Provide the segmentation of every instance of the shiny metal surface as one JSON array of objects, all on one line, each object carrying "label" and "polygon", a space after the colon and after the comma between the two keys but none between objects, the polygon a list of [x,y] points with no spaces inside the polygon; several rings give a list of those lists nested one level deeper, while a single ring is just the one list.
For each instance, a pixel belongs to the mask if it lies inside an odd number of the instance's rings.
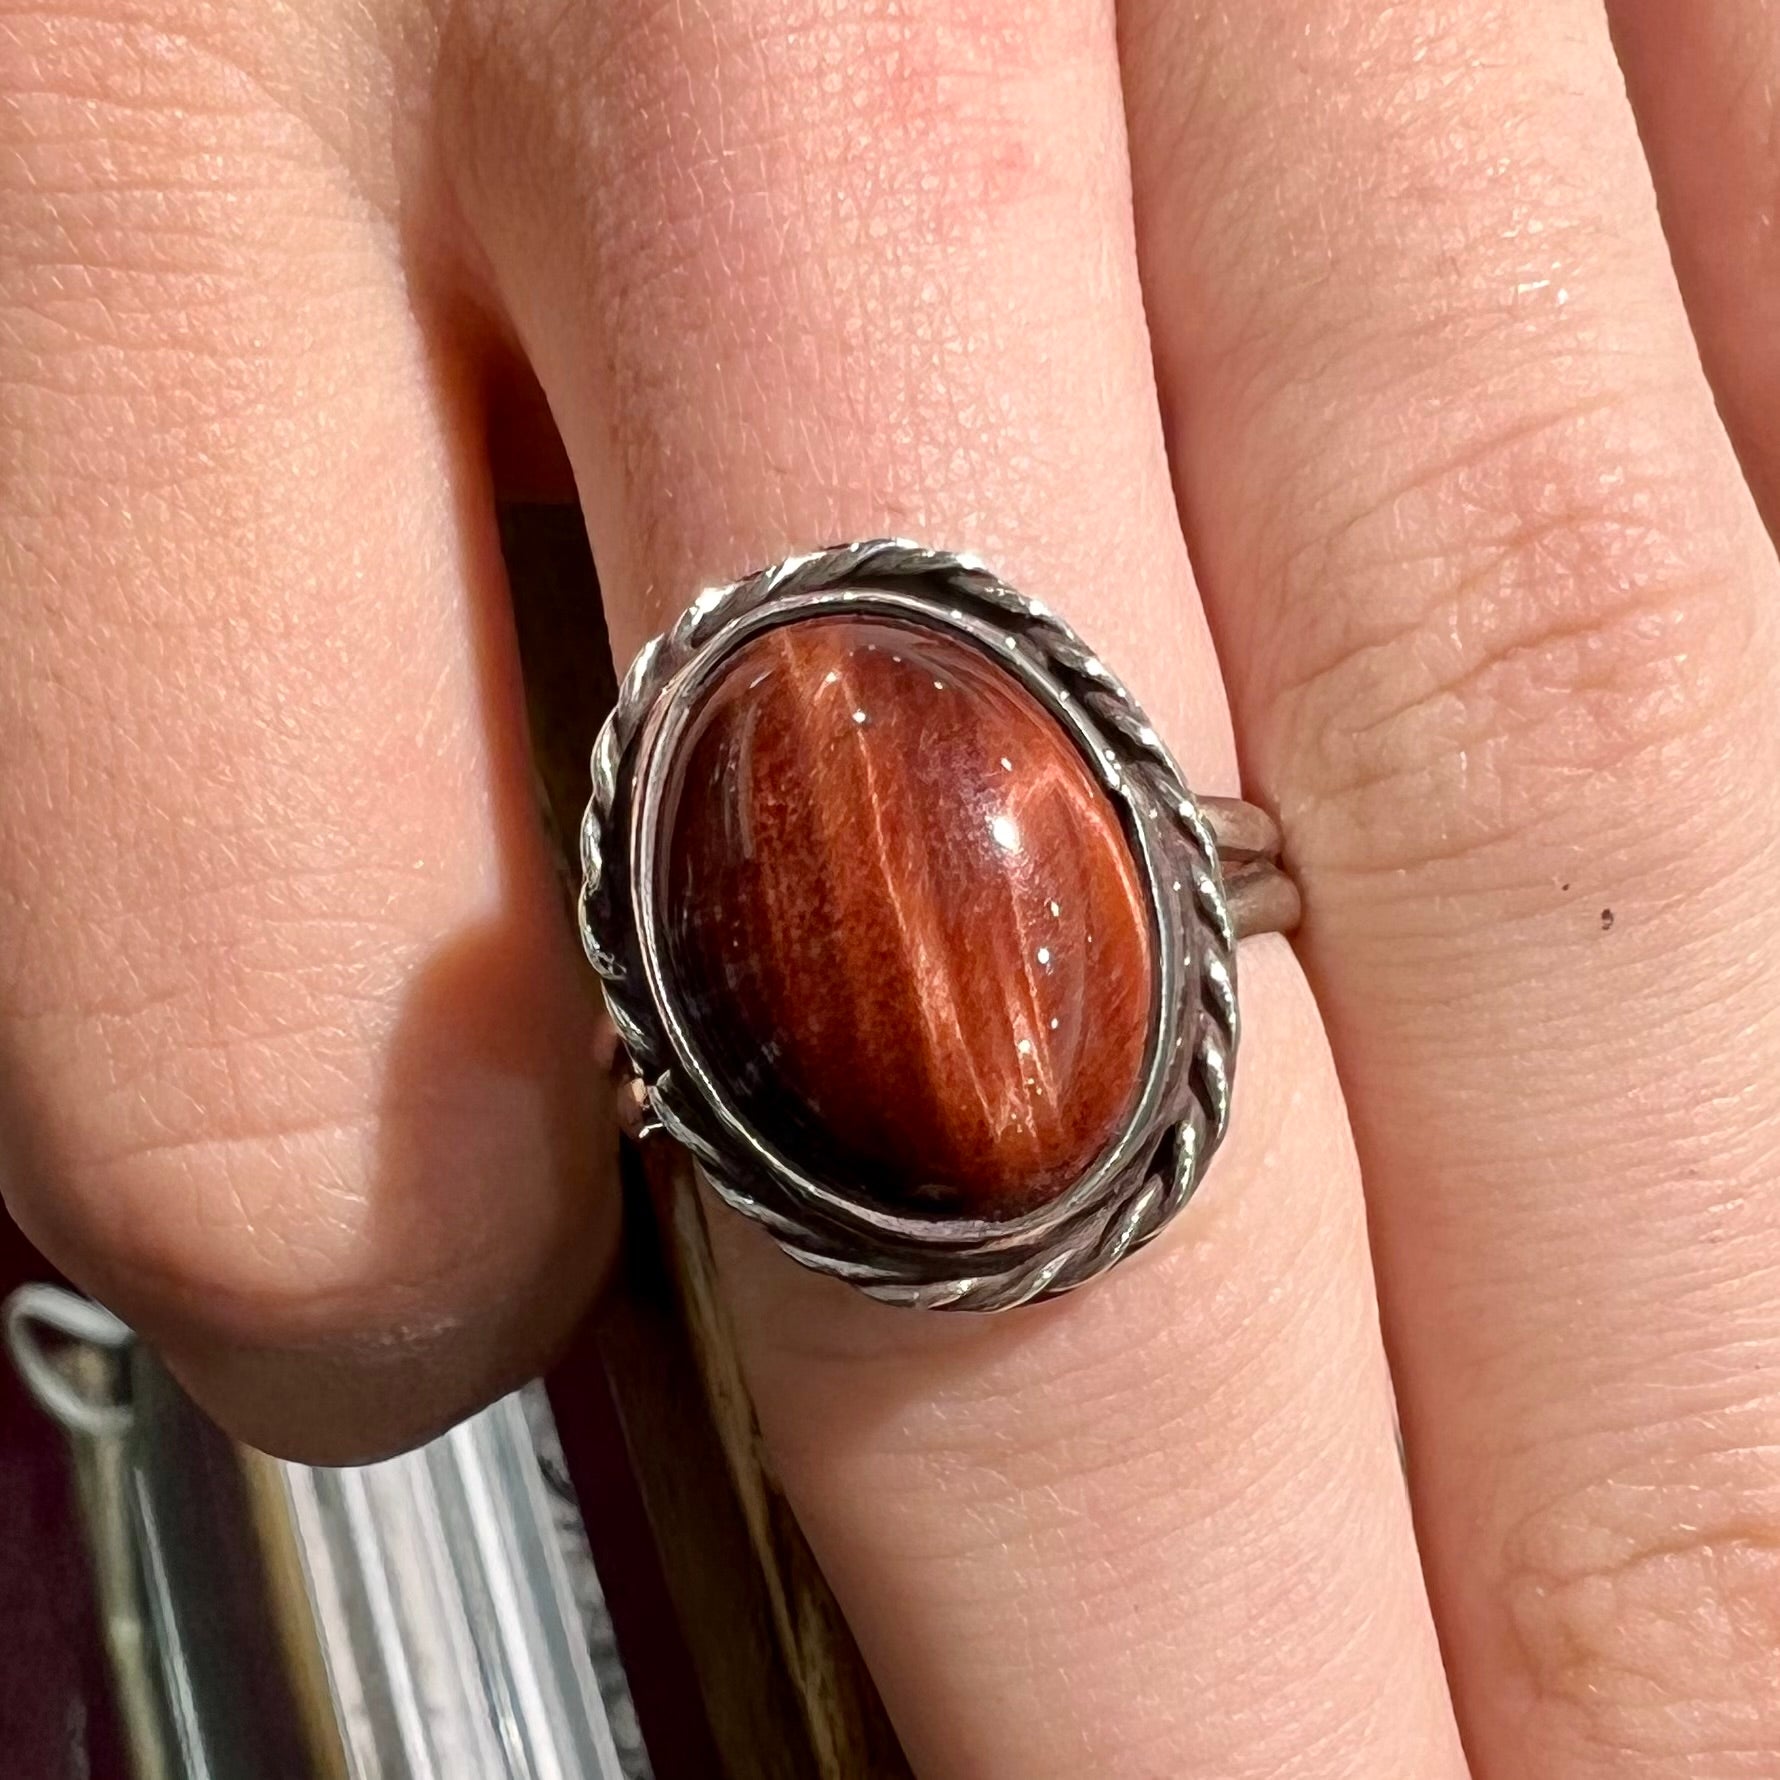
[{"label": "shiny metal surface", "polygon": [[624,1760],[595,1676],[532,1424],[549,1410],[515,1394],[414,1453],[354,1470],[289,1465],[233,1446],[203,1419],[129,1330],[88,1301],[54,1287],[28,1286],[11,1297],[1,1319],[15,1364],[40,1403],[68,1431],[127,1735],[139,1780],[626,1780],[641,1780],[647,1770],[628,1725]]},{"label": "shiny metal surface", "polygon": [[353,1471],[278,1465],[273,1471],[288,1508],[352,1776],[488,1775],[541,1780],[623,1780],[618,1758],[573,1604],[520,1398],[510,1396],[415,1453]]}]

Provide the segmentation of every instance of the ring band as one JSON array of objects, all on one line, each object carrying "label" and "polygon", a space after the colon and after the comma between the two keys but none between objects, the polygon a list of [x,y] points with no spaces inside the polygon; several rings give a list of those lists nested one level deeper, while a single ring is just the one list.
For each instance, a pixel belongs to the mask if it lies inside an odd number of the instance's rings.
[{"label": "ring band", "polygon": [[1195,798],[1134,699],[1068,626],[971,557],[875,539],[795,557],[702,595],[633,661],[593,751],[593,792],[582,827],[581,934],[622,1044],[635,1130],[680,1141],[727,1204],[765,1227],[797,1261],[891,1303],[928,1308],[999,1310],[1073,1289],[1151,1239],[1192,1195],[1226,1130],[1239,1037],[1235,949],[1238,935],[1291,929],[1300,909],[1272,818],[1240,800]]}]

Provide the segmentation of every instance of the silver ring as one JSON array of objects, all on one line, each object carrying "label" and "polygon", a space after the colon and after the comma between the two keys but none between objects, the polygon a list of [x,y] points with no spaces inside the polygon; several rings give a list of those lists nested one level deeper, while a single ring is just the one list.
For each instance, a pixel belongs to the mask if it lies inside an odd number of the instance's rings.
[{"label": "silver ring", "polygon": [[[1066,623],[969,556],[876,539],[798,556],[704,594],[635,657],[592,753],[593,790],[581,830],[580,933],[621,1041],[633,1132],[677,1139],[727,1205],[764,1226],[796,1261],[896,1305],[989,1311],[1072,1290],[1150,1240],[1189,1201],[1225,1133],[1239,1040],[1235,948],[1239,933],[1290,929],[1299,910],[1271,819],[1247,803],[1196,798],[1134,699]],[[1006,994],[964,995],[985,951],[1015,945]],[[837,811],[818,780],[878,785],[891,790]],[[821,1034],[836,1035],[852,1061],[828,1069],[810,1054]],[[1023,842],[1017,812],[1047,825],[1048,847]],[[1067,875],[1076,909],[1051,896],[1046,871]],[[986,736],[1018,736],[997,763],[983,754]],[[897,871],[917,873],[923,889],[904,898]]]}]

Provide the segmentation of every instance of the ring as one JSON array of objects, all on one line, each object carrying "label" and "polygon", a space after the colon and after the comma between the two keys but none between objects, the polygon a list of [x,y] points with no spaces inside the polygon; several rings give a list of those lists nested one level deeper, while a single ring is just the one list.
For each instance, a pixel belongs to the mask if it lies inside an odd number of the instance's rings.
[{"label": "ring", "polygon": [[1235,952],[1238,936],[1296,925],[1299,893],[1279,864],[1279,829],[1254,805],[1195,797],[1131,694],[1064,622],[968,556],[878,539],[797,556],[702,595],[633,661],[592,753],[593,790],[581,831],[580,932],[618,1034],[632,1134],[677,1139],[727,1204],[766,1228],[796,1261],[897,1305],[987,1312],[1074,1289],[1149,1240],[1188,1202],[1226,1131],[1239,1037]]}]

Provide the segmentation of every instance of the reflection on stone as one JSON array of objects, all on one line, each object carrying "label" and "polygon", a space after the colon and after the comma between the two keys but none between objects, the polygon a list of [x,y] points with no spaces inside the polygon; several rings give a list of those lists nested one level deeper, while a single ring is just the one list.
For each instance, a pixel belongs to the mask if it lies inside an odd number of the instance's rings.
[{"label": "reflection on stone", "polygon": [[831,616],[784,626],[743,645],[705,699],[683,742],[665,811],[664,943],[701,1052],[760,1131],[806,1169],[900,1211],[1007,1216],[1053,1197],[1087,1169],[1124,1124],[1141,1082],[1153,989],[1152,945],[1140,872],[1113,807],[1068,736],[1012,677],[961,638],[888,620]]}]

